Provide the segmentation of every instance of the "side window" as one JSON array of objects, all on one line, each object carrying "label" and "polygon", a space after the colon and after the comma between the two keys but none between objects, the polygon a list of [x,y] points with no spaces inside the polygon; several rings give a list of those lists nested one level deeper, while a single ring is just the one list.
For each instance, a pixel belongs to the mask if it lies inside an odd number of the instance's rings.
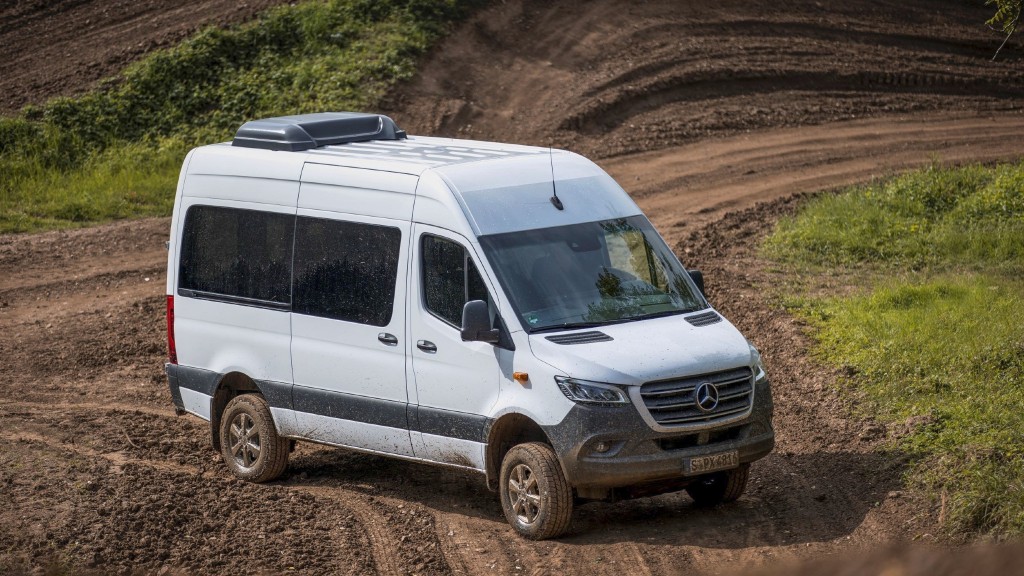
[{"label": "side window", "polygon": [[179,288],[189,290],[287,305],[290,301],[291,249],[295,219],[294,215],[231,208],[204,206],[191,206],[186,215],[179,275]]},{"label": "side window", "polygon": [[393,311],[401,237],[399,228],[299,216],[296,233],[293,312],[303,314],[383,327],[390,323]]},{"label": "side window", "polygon": [[470,300],[482,300],[491,303],[486,286],[473,261],[462,246],[454,242],[436,236],[422,236],[422,278],[426,308],[432,314],[454,326],[461,326],[463,306]]}]

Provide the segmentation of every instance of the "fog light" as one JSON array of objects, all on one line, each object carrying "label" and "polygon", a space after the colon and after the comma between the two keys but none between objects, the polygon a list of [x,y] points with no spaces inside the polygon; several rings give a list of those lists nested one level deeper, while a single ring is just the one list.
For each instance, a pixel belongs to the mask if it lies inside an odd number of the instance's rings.
[{"label": "fog light", "polygon": [[602,441],[595,444],[594,450],[598,453],[606,453],[611,449],[612,445],[609,441]]}]

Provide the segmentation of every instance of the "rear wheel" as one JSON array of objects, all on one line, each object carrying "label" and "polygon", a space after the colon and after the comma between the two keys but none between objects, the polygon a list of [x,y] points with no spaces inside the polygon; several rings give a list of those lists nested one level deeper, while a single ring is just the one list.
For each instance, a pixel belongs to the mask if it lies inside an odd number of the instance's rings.
[{"label": "rear wheel", "polygon": [[222,416],[220,426],[220,440],[222,456],[229,470],[236,476],[244,480],[255,482],[266,482],[278,478],[286,470],[289,450],[289,440],[278,435],[267,403],[261,396],[254,394],[244,394],[235,397],[228,404]]},{"label": "rear wheel", "polygon": [[732,502],[736,500],[744,493],[749,476],[749,464],[745,464],[737,468],[729,471],[712,474],[700,478],[693,483],[686,487],[686,491],[698,506],[713,506],[718,504]]},{"label": "rear wheel", "polygon": [[502,464],[499,489],[503,510],[508,521],[519,534],[529,539],[540,540],[559,536],[567,532],[571,519],[573,502],[571,490],[563,474],[556,456],[551,447],[541,443],[525,443],[513,447],[506,455]]}]

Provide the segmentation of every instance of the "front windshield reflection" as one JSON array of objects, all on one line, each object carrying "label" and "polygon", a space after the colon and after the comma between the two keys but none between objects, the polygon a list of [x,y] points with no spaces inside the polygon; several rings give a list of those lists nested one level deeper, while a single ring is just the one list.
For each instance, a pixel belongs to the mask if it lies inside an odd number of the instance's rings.
[{"label": "front windshield reflection", "polygon": [[685,271],[643,215],[625,218],[480,237],[480,241],[489,260],[525,328],[532,331],[591,326],[694,311],[704,308],[706,304],[693,288]]}]

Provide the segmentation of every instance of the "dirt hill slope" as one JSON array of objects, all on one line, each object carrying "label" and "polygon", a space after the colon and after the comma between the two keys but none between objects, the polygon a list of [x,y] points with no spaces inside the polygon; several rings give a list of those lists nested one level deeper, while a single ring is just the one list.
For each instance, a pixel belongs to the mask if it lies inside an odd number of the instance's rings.
[{"label": "dirt hill slope", "polygon": [[281,4],[285,0],[248,0],[244,2],[220,0],[18,0],[0,3],[0,114],[9,114],[28,104],[39,104],[52,97],[75,95],[88,89],[101,79],[115,75],[127,64],[154,48],[171,45],[206,25],[228,25],[251,19],[258,12],[270,6]]},{"label": "dirt hill slope", "polygon": [[1024,61],[1019,42],[1011,43],[996,63],[989,61],[1001,39],[981,24],[987,16],[980,2],[913,0],[896,4],[875,0],[828,2],[801,0],[755,2],[732,0],[705,2],[595,0],[558,2],[506,0],[454,34],[424,67],[416,82],[396,95],[395,114],[413,131],[569,147],[591,156],[603,157],[639,152],[767,127],[799,126],[874,116],[929,111],[1020,111],[1024,91]]}]

